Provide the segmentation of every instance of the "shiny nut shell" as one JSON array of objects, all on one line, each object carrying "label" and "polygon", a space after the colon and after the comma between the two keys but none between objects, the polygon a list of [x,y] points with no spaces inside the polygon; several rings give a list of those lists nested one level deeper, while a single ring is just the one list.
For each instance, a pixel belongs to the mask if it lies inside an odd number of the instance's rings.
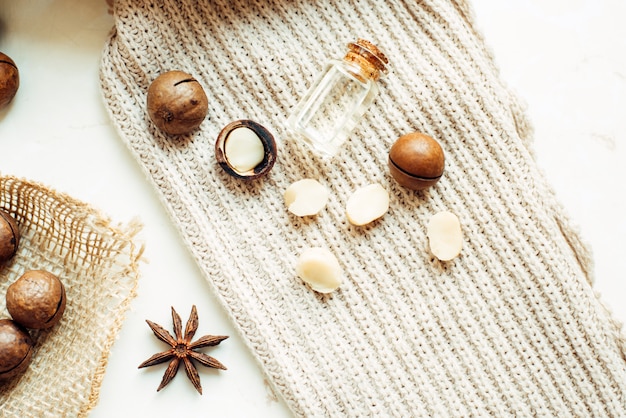
[{"label": "shiny nut shell", "polygon": [[19,71],[14,61],[9,57],[3,53],[0,52],[0,110],[11,102],[18,90],[19,86]]},{"label": "shiny nut shell", "polygon": [[20,240],[20,235],[18,225],[15,219],[11,215],[0,209],[0,263],[3,263],[13,257],[18,248]]},{"label": "shiny nut shell", "polygon": [[400,137],[392,146],[389,153],[388,164],[389,169],[392,176],[400,185],[415,190],[421,190],[431,186],[438,182],[444,172],[445,164],[445,158],[443,150],[437,141],[427,135],[420,133],[412,133]]},{"label": "shiny nut shell", "polygon": [[[258,178],[267,174],[273,167],[277,157],[277,150],[276,143],[272,134],[263,125],[251,120],[243,119],[234,121],[225,126],[218,135],[215,145],[215,153],[217,161],[222,168],[231,176],[241,179],[250,180]],[[233,168],[228,161],[225,151],[226,142],[230,133],[236,129],[242,127],[248,128],[256,133],[263,145],[264,149],[264,158],[259,164],[252,169],[246,172],[240,172]]]},{"label": "shiny nut shell", "polygon": [[17,280],[8,287],[6,295],[6,308],[15,321],[28,328],[35,329],[50,328],[60,321],[66,306],[66,296],[65,289],[61,281],[54,274],[41,270],[32,270],[26,272]]},{"label": "shiny nut shell", "polygon": [[0,380],[7,380],[12,378],[23,372],[29,366],[32,356],[32,352],[33,342],[29,335],[27,330],[17,323],[9,319],[0,319]]}]

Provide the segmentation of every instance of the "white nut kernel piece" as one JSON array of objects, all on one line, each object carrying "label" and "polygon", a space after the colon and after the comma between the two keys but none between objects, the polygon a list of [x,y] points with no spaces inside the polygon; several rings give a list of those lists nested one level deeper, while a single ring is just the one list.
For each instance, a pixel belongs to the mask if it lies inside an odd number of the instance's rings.
[{"label": "white nut kernel piece", "polygon": [[461,251],[463,242],[463,236],[459,219],[455,214],[447,211],[443,211],[437,213],[431,217],[427,226],[427,234],[431,251],[440,261],[448,261],[459,255]]},{"label": "white nut kernel piece", "polygon": [[327,203],[329,194],[327,189],[320,183],[313,179],[302,179],[291,184],[284,192],[284,199],[288,210],[295,215],[301,217],[315,215],[320,212]]},{"label": "white nut kernel piece", "polygon": [[356,190],[348,200],[346,207],[346,214],[350,223],[357,226],[365,225],[383,216],[389,210],[389,193],[379,184],[372,184]]},{"label": "white nut kernel piece", "polygon": [[299,257],[296,264],[296,274],[315,291],[321,293],[329,293],[335,290],[341,285],[343,274],[337,258],[327,249],[319,247],[314,247],[306,250]]},{"label": "white nut kernel piece", "polygon": [[246,127],[239,127],[229,133],[225,143],[224,153],[229,164],[238,172],[244,173],[254,168],[263,161],[265,154],[265,150],[262,142],[254,131]]}]

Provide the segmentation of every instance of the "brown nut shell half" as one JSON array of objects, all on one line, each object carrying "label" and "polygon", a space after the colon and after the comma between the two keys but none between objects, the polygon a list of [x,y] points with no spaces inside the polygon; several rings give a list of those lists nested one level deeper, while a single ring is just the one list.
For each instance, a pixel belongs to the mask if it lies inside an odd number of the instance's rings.
[{"label": "brown nut shell half", "polygon": [[150,84],[147,94],[147,109],[149,117],[158,128],[167,134],[174,135],[186,134],[198,128],[205,118],[208,112],[208,99],[201,84],[191,75],[181,71],[173,70],[161,74]]},{"label": "brown nut shell half", "polygon": [[66,305],[66,293],[62,282],[53,274],[43,270],[31,270],[26,272],[16,281],[8,287],[6,295],[6,305],[7,309],[14,320],[27,328],[36,329],[50,328],[58,323],[64,313]]},{"label": "brown nut shell half", "polygon": [[20,240],[20,234],[17,222],[10,214],[0,209],[0,263],[3,263],[13,257],[17,251]]},{"label": "brown nut shell half", "polygon": [[[217,161],[222,168],[230,175],[239,179],[250,180],[256,179],[267,174],[273,167],[277,157],[277,148],[275,140],[270,131],[260,124],[254,121],[246,119],[242,119],[231,122],[222,129],[217,138],[215,145],[215,153]],[[234,130],[242,127],[252,130],[260,140],[263,145],[264,151],[263,160],[252,169],[244,172],[239,171],[229,163],[225,150],[228,137]]]},{"label": "brown nut shell half", "polygon": [[445,158],[443,150],[438,142],[429,136],[418,132],[414,132],[400,137],[392,146],[389,153],[388,162],[390,173],[395,180],[402,186],[415,190],[421,190],[431,186],[438,182],[443,174],[445,166]]},{"label": "brown nut shell half", "polygon": [[34,344],[27,330],[13,320],[7,319],[0,319],[0,381],[10,379],[20,374],[26,370],[30,363],[32,356],[32,348]]},{"label": "brown nut shell half", "polygon": [[8,105],[17,93],[19,86],[19,71],[14,61],[4,53],[0,52],[0,109],[1,109]]}]

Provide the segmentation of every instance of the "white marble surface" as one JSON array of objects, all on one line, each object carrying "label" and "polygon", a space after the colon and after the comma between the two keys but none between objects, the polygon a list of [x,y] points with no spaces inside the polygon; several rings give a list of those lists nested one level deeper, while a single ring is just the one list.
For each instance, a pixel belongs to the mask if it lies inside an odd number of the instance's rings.
[{"label": "white marble surface", "polygon": [[[95,206],[116,221],[125,222],[138,217],[145,226],[139,238],[147,244],[138,293],[112,352],[99,403],[91,416],[180,416],[193,413],[215,416],[288,416],[285,406],[276,399],[224,312],[217,306],[194,263],[141,170],[113,129],[101,102],[98,83],[98,68],[102,45],[113,23],[104,0],[81,1],[77,0],[0,0],[0,48],[20,65],[21,88],[12,106],[0,112],[0,172],[39,181]],[[535,128],[535,147],[540,165],[573,219],[592,248],[596,262],[596,288],[620,320],[626,319],[624,272],[626,268],[626,186],[626,25],[626,3],[620,0],[473,0],[477,21],[509,86],[527,103],[529,115]],[[162,348],[143,320],[149,319],[170,328],[169,306],[175,306],[185,321],[192,303],[197,305],[200,316],[199,334],[226,334],[232,337],[209,352],[230,368],[222,373],[201,372],[205,395],[197,395],[182,372],[164,391],[155,393],[164,368],[137,370],[137,364]]]}]

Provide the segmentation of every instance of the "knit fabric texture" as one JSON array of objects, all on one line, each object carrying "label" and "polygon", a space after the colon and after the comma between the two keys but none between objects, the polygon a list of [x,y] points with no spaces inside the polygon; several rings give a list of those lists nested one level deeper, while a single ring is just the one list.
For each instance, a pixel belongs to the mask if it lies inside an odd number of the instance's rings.
[{"label": "knit fabric texture", "polygon": [[17,220],[21,237],[17,253],[7,262],[0,265],[0,318],[10,318],[5,301],[6,289],[27,270],[46,270],[56,275],[63,283],[66,293],[66,308],[59,323],[48,329],[28,331],[34,343],[31,363],[25,373],[0,383],[0,417],[85,417],[97,403],[111,347],[121,327],[126,312],[135,294],[139,273],[138,263],[143,248],[134,242],[141,225],[135,221],[127,225],[116,225],[92,207],[42,184],[10,176],[0,176],[0,208]]},{"label": "knit fabric texture", "polygon": [[[274,0],[240,1],[115,0],[115,27],[102,55],[101,84],[106,106],[121,136],[155,186],[191,253],[275,388],[297,416],[624,416],[626,412],[626,377],[625,346],[620,329],[593,291],[591,257],[535,163],[530,147],[532,133],[520,103],[501,80],[493,60],[473,22],[470,5],[460,0],[387,1],[347,0],[291,1]],[[295,140],[286,127],[286,118],[327,60],[344,56],[347,42],[367,38],[384,52],[391,62],[377,99],[335,159],[321,159]],[[145,108],[148,85],[162,72],[175,69],[190,73],[204,86],[209,102],[209,113],[197,132],[176,137],[165,135],[151,123]],[[254,119],[274,133],[280,153],[270,175],[248,183],[227,175],[215,161],[214,143],[222,127],[236,119]],[[386,155],[397,137],[415,131],[426,133],[440,142],[447,158],[444,176],[433,188],[417,192],[399,186],[388,173]],[[323,246],[336,255],[345,275],[341,288],[327,296],[314,292],[295,275],[296,259],[305,248]],[[448,262],[439,262],[429,251],[426,226],[430,217],[442,209],[456,213],[462,224],[464,238],[462,255]],[[382,219],[363,227],[354,227],[346,220],[345,203],[356,188],[379,182],[390,194],[390,210]],[[297,218],[286,210],[282,194],[291,183],[304,178],[315,178],[330,190],[329,204],[315,217]]]}]

